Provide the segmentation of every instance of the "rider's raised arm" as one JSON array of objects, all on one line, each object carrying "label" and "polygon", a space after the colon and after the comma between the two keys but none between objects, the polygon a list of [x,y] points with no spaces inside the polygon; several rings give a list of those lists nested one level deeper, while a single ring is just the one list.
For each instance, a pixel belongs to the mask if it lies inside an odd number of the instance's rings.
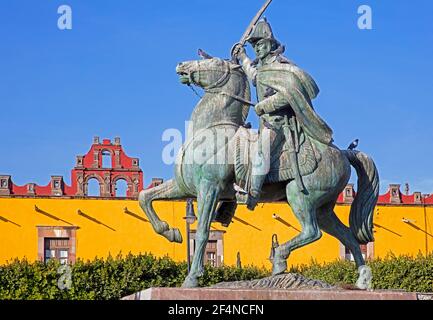
[{"label": "rider's raised arm", "polygon": [[248,78],[254,85],[255,87],[256,82],[257,70],[255,66],[252,66],[252,61],[248,56],[246,53],[244,48],[241,49],[238,55],[238,59],[240,60],[242,67]]}]

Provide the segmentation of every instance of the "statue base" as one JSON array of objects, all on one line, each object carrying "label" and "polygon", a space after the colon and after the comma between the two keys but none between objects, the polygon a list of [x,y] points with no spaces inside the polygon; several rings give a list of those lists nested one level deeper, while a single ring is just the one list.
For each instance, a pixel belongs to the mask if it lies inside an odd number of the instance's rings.
[{"label": "statue base", "polygon": [[351,285],[344,285],[334,286],[322,281],[307,278],[297,273],[285,273],[280,275],[271,276],[260,279],[219,283],[211,287],[203,288],[151,288],[123,298],[122,300],[433,300],[433,293],[429,294],[425,294],[393,290],[361,290]]},{"label": "statue base", "polygon": [[132,295],[122,298],[122,300],[433,300],[433,294],[424,294],[398,291],[384,290],[377,290],[371,291],[334,289],[330,290],[293,290],[271,289],[235,289],[213,288],[196,288],[192,289],[174,288],[152,288],[135,293]]}]

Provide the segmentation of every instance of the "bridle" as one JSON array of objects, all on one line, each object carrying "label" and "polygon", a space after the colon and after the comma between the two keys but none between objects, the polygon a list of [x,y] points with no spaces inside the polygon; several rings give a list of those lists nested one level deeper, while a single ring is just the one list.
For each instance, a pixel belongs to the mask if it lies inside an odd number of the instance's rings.
[{"label": "bridle", "polygon": [[[221,70],[205,69],[201,69],[199,61],[195,61],[196,67],[194,72],[189,74],[189,79],[191,83],[197,86],[202,87],[205,93],[216,94],[220,94],[228,96],[234,99],[254,107],[255,104],[250,101],[243,98],[239,96],[226,92],[221,89],[229,80],[231,76],[231,71],[229,62],[224,60],[220,60],[224,63],[224,74],[217,80],[213,83],[207,86],[203,86],[199,84],[200,82],[200,74],[204,72],[221,72]],[[197,95],[201,98],[201,97],[190,84],[189,87],[194,91],[194,93]],[[192,74],[195,73],[196,81],[194,80]]]},{"label": "bridle", "polygon": [[[189,74],[189,78],[190,82],[198,86],[202,87],[205,91],[223,86],[229,80],[231,73],[230,67],[228,62],[223,60],[221,60],[224,64],[224,74],[217,80],[213,83],[207,86],[204,86],[200,85],[200,77],[201,73],[206,72],[219,72],[222,70],[210,69],[205,69],[200,66],[200,61],[196,61],[192,62],[195,64],[194,72]],[[196,82],[193,78],[193,73],[195,74]]]},{"label": "bridle", "polygon": [[[220,78],[210,85],[206,86],[200,86],[200,73],[207,72],[221,72],[221,70],[203,69],[200,66],[199,61],[195,61],[195,71],[190,73],[189,74],[189,80],[190,84],[188,86],[201,98],[202,98],[195,90],[191,84],[202,87],[207,94],[219,94],[228,96],[243,103],[253,106],[253,103],[243,98],[236,95],[225,92],[222,88],[229,80],[232,73],[229,62],[222,60],[224,63],[224,74]],[[186,151],[194,141],[194,136],[200,136],[202,132],[220,126],[231,126],[235,128],[239,128],[241,124],[228,120],[219,122],[213,123],[195,133],[193,138],[192,138],[184,143],[179,152],[179,163],[183,163]],[[178,173],[178,178],[177,182],[186,190],[188,189],[184,179],[184,174],[182,170],[182,166],[178,165],[176,169]],[[195,82],[193,78],[194,78],[198,79]]]}]

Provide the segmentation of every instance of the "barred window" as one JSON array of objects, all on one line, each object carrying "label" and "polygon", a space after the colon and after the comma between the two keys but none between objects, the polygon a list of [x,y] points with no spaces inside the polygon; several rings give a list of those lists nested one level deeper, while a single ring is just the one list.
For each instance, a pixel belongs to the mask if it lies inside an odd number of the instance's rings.
[{"label": "barred window", "polygon": [[[223,236],[226,231],[216,230],[211,230],[209,236],[207,244],[205,248],[204,259],[204,263],[213,267],[218,267],[223,265],[224,261],[224,247]],[[196,230],[191,230],[190,233],[190,249],[189,254],[192,259],[196,246]]]},{"label": "barred window", "polygon": [[58,260],[62,264],[67,264],[69,260],[70,243],[69,238],[44,238],[44,251],[45,253],[44,258],[44,262],[47,262],[52,259]]},{"label": "barred window", "polygon": [[217,255],[217,241],[215,240],[209,240],[206,247],[205,256],[205,263],[211,265],[212,267],[216,267],[218,266]]}]

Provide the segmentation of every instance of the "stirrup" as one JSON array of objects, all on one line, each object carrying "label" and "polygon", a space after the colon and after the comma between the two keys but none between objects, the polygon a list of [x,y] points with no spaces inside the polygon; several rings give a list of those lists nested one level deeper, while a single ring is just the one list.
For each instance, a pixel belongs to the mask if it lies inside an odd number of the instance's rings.
[{"label": "stirrup", "polygon": [[248,193],[246,193],[236,192],[236,193],[235,197],[236,195],[237,204],[244,204],[244,205],[248,203],[248,199],[249,197]]},{"label": "stirrup", "polygon": [[236,195],[237,204],[239,204],[246,205],[248,210],[253,211],[257,205],[259,200],[259,199],[252,196],[253,195],[237,192]]},{"label": "stirrup", "polygon": [[233,183],[234,191],[235,189],[236,193],[244,194],[248,194],[248,192],[241,187],[235,183]]}]

